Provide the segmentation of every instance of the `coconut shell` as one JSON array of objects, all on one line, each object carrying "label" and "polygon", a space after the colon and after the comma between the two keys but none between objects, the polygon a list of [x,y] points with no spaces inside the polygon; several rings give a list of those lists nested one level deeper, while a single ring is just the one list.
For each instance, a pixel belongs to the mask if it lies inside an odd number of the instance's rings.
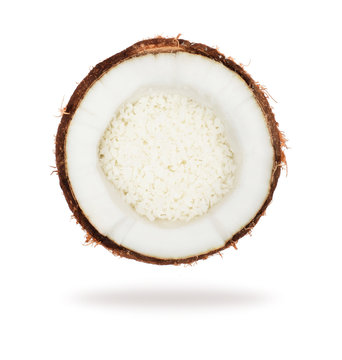
[{"label": "coconut shell", "polygon": [[[247,72],[230,57],[226,57],[216,49],[199,43],[193,43],[183,39],[159,37],[138,42],[119,53],[107,59],[96,65],[76,88],[63,112],[56,138],[56,162],[60,185],[73,216],[86,232],[86,243],[100,244],[116,255],[147,263],[167,265],[189,264],[208,257],[225,249],[231,246],[235,248],[239,239],[251,231],[265,212],[272,199],[281,170],[287,164],[283,150],[286,142],[284,135],[280,132],[273,113],[268,101],[268,94],[265,89],[255,82]],[[174,53],[177,52],[186,52],[207,57],[222,64],[239,75],[246,83],[252,91],[265,117],[269,131],[274,151],[274,161],[269,193],[267,198],[253,219],[230,239],[228,239],[223,247],[201,255],[180,259],[163,259],[146,256],[119,245],[107,237],[98,232],[96,228],[90,223],[80,207],[72,190],[66,167],[66,137],[70,123],[77,109],[88,90],[98,79],[112,68],[122,62],[135,57],[156,53]]]}]

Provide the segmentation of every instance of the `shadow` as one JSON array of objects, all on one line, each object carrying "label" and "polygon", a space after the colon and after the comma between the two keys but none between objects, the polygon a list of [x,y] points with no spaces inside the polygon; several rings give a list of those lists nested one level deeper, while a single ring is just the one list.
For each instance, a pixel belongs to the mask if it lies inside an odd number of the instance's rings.
[{"label": "shadow", "polygon": [[163,307],[167,308],[202,307],[233,307],[263,305],[273,300],[272,297],[262,292],[250,291],[212,289],[195,288],[185,289],[163,289],[140,288],[136,289],[126,289],[87,293],[81,293],[75,294],[72,299],[75,303],[96,306],[124,307],[139,308],[152,308]]}]

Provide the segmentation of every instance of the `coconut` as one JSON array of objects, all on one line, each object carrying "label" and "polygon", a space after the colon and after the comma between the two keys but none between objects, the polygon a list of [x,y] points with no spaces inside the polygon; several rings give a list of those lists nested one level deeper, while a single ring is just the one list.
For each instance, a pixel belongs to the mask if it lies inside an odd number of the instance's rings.
[{"label": "coconut", "polygon": [[217,253],[230,246],[235,247],[238,240],[251,231],[265,211],[272,199],[285,158],[282,148],[286,145],[284,138],[279,130],[265,92],[240,65],[211,47],[177,38],[163,38],[159,37],[139,42],[96,65],[76,89],[64,110],[56,138],[56,164],[62,190],[74,217],[86,232],[87,242],[102,245],[116,255],[154,264],[170,264],[191,263]]}]

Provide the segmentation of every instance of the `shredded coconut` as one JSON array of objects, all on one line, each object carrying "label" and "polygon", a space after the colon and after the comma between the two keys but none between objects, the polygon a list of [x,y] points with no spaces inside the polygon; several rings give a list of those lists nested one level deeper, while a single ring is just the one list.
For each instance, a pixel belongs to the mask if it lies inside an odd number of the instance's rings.
[{"label": "shredded coconut", "polygon": [[205,214],[210,208],[221,200],[233,187],[235,167],[234,156],[225,136],[223,123],[209,107],[200,104],[193,98],[176,93],[157,91],[139,97],[138,101],[126,102],[121,106],[104,133],[99,146],[99,157],[101,166],[106,176],[123,195],[124,199],[140,214],[152,221],[157,219],[173,221],[177,220],[188,221],[195,217]]}]

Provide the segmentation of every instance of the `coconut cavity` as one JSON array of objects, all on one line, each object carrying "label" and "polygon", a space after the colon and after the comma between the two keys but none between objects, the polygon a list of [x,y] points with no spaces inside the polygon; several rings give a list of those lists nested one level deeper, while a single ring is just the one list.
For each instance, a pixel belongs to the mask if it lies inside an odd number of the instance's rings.
[{"label": "coconut cavity", "polygon": [[102,169],[108,179],[121,193],[124,198],[137,212],[150,220],[187,221],[204,214],[224,197],[233,188],[235,171],[234,156],[225,134],[223,123],[211,108],[184,94],[156,90],[144,95],[134,101],[127,101],[119,109],[102,136],[99,147],[99,158]]}]

